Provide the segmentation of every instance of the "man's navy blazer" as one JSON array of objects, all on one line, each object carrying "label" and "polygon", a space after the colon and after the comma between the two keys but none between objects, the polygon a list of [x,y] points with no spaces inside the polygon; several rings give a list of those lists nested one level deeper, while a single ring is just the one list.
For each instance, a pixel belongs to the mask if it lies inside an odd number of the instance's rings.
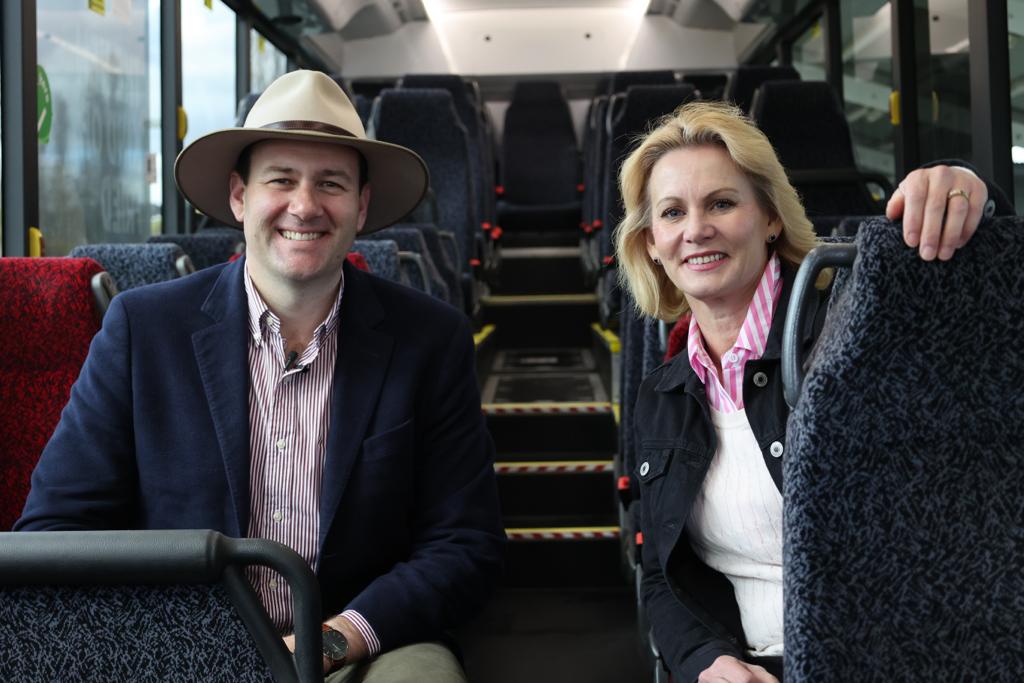
[{"label": "man's navy blazer", "polygon": [[[346,266],[321,500],[318,574],[326,616],[350,608],[360,612],[375,630],[384,651],[409,642],[437,639],[443,630],[468,618],[482,604],[502,565],[504,542],[493,465],[494,450],[480,407],[471,330],[464,314],[423,294]],[[178,280],[122,293],[113,300],[54,434],[33,474],[31,492],[16,530],[95,529],[213,529],[234,537],[246,536],[250,513],[248,319],[242,260]]]}]

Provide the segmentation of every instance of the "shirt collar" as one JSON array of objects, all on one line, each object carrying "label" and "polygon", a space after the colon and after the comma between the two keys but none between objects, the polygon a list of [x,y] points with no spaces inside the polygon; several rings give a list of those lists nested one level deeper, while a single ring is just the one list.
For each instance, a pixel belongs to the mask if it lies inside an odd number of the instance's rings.
[{"label": "shirt collar", "polygon": [[[251,337],[257,346],[261,345],[267,331],[271,330],[280,335],[280,320],[270,309],[257,290],[251,278],[247,264],[243,268],[244,274],[243,278],[248,304],[249,329]],[[330,333],[337,327],[339,318],[341,303],[345,287],[344,273],[342,270],[340,284],[334,304],[324,321],[316,329],[314,335],[315,344],[319,347]]]},{"label": "shirt collar", "polygon": [[[742,352],[746,360],[759,359],[764,351],[782,284],[781,265],[778,256],[773,252],[766,265],[751,301],[736,341],[730,351]],[[714,367],[707,350],[695,316],[691,315],[687,340],[688,357],[691,367],[702,383],[707,383],[707,372]]]}]

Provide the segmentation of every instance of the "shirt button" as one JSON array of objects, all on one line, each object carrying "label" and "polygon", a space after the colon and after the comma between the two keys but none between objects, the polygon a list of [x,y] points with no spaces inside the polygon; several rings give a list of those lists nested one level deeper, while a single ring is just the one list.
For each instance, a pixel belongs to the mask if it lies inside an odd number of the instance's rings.
[{"label": "shirt button", "polygon": [[276,443],[276,446],[278,450],[285,450],[286,446],[286,440],[282,438],[283,439],[279,439]]},{"label": "shirt button", "polygon": [[278,582],[274,579],[273,579],[269,581],[269,588],[274,589],[276,589],[278,585]]},{"label": "shirt button", "polygon": [[738,361],[738,357],[736,353],[734,353],[730,352],[727,356],[727,358],[728,362],[732,363],[736,363]]},{"label": "shirt button", "polygon": [[767,375],[763,372],[758,371],[754,374],[753,378],[753,382],[756,387],[762,388],[766,386],[768,381]]},{"label": "shirt button", "polygon": [[639,471],[641,476],[646,476],[650,470],[650,466],[648,462],[645,462],[641,464]]},{"label": "shirt button", "polygon": [[272,519],[276,522],[280,522],[283,518],[283,514],[281,510],[274,510],[272,514]]},{"label": "shirt button", "polygon": [[771,444],[769,449],[770,453],[773,457],[778,458],[782,456],[784,451],[784,446],[780,441],[776,441]]}]

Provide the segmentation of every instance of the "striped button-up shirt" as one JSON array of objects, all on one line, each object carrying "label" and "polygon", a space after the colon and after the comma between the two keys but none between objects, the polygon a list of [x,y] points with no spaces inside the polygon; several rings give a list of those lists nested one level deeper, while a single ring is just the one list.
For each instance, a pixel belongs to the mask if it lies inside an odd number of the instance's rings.
[{"label": "striped button-up shirt", "polygon": [[720,412],[729,413],[743,409],[743,381],[746,361],[759,359],[763,355],[782,284],[781,265],[778,257],[774,252],[768,262],[749,306],[746,317],[733,347],[721,357],[721,377],[707,350],[695,317],[691,316],[687,342],[689,362],[695,373],[704,385],[709,405]]},{"label": "striped button-up shirt", "polygon": [[[268,307],[256,289],[246,267],[244,277],[249,313],[248,357],[250,376],[249,403],[250,446],[250,514],[248,537],[274,540],[292,548],[315,570],[318,559],[321,485],[330,419],[330,407],[338,345],[339,316],[344,280],[328,316],[316,329],[312,340],[287,370],[286,339],[282,336],[280,320]],[[274,624],[284,632],[292,627],[291,595],[287,583],[276,572],[264,567],[251,567],[247,574]],[[365,637],[371,656],[380,651],[379,642],[371,626],[356,612],[348,610],[343,613]]]}]

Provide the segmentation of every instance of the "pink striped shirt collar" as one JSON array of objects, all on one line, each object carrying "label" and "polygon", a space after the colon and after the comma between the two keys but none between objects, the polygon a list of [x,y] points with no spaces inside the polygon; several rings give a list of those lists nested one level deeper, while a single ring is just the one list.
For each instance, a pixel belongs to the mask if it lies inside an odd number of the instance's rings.
[{"label": "pink striped shirt collar", "polygon": [[[268,307],[252,281],[247,264],[244,268],[244,284],[248,300],[249,328],[253,340],[257,346],[262,345],[265,330],[264,325],[268,326],[280,335],[280,320]],[[315,357],[317,351],[327,336],[338,324],[341,303],[344,291],[344,273],[342,272],[340,286],[333,307],[327,317],[316,329],[314,333],[314,343],[303,354],[303,358],[299,359],[300,366],[307,364],[313,359],[306,356]]]},{"label": "pink striped shirt collar", "polygon": [[689,362],[696,375],[705,386],[709,405],[720,412],[729,413],[744,409],[742,393],[744,369],[747,361],[759,359],[764,353],[782,283],[780,259],[773,253],[767,264],[748,308],[747,314],[734,346],[723,355],[721,379],[707,351],[702,335],[695,317],[691,316],[687,342]]}]

